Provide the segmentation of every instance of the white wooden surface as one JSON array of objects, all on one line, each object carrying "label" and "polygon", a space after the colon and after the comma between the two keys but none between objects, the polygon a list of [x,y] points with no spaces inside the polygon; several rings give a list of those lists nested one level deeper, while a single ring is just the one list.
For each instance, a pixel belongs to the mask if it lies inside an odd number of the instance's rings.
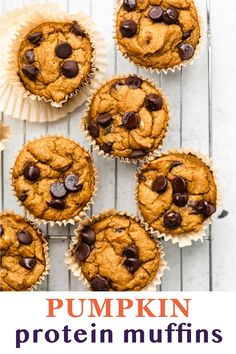
[{"label": "white wooden surface", "polygon": [[[170,243],[164,244],[171,272],[166,272],[160,290],[236,290],[236,196],[235,189],[236,167],[236,155],[234,150],[236,133],[235,114],[235,87],[234,83],[236,56],[234,41],[236,34],[235,18],[236,4],[234,0],[227,0],[227,7],[231,11],[226,11],[224,2],[217,0],[197,0],[203,18],[205,37],[200,59],[193,66],[176,73],[165,76],[152,75],[140,72],[140,74],[152,77],[166,92],[170,101],[173,117],[169,136],[164,147],[170,148],[182,146],[199,150],[203,153],[213,155],[214,164],[219,172],[219,178],[223,199],[223,207],[229,211],[229,215],[223,219],[216,219],[210,230],[209,239],[202,244],[198,242],[182,251]],[[69,135],[87,148],[87,143],[77,127],[84,108],[83,107],[64,119],[52,124],[33,124],[16,120],[2,114],[1,119],[10,126],[14,135],[1,157],[1,189],[0,207],[5,210],[12,209],[22,214],[22,209],[18,207],[10,187],[9,171],[18,150],[25,141],[44,134],[59,134]],[[100,180],[99,191],[93,209],[94,213],[113,207],[136,213],[133,195],[135,166],[123,164],[102,159],[94,154]],[[125,61],[115,49],[112,37],[112,19],[115,0],[56,0],[59,6],[71,13],[82,10],[93,18],[106,40],[108,48],[109,65],[107,74],[139,72],[136,67]],[[47,281],[41,286],[40,290],[84,290],[83,286],[71,275],[63,261],[69,238],[62,236],[72,234],[72,228],[47,227],[44,232],[49,236],[50,252],[52,267]],[[46,1],[1,0],[1,13],[27,3],[45,2]],[[207,14],[210,15],[207,22]],[[4,47],[1,54],[4,55]],[[211,32],[209,25],[211,21]]]}]

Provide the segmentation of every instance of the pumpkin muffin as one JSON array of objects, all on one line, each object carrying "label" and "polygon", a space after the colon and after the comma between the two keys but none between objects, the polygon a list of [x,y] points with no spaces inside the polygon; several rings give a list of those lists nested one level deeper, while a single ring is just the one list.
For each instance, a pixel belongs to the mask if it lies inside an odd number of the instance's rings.
[{"label": "pumpkin muffin", "polygon": [[31,287],[44,278],[47,272],[48,264],[47,243],[39,229],[26,219],[10,212],[3,213],[5,214],[0,214],[0,291],[22,291],[30,289]]},{"label": "pumpkin muffin", "polygon": [[54,136],[47,136],[27,143],[20,152],[14,164],[12,176],[13,185],[16,195],[25,208],[36,218],[48,221],[68,221],[71,219],[77,219],[84,210],[90,201],[95,191],[95,171],[90,154],[83,149],[80,145],[67,138]]},{"label": "pumpkin muffin", "polygon": [[92,291],[136,291],[141,290],[151,283],[161,269],[163,270],[163,254],[159,244],[153,240],[151,236],[144,228],[141,224],[131,217],[113,210],[101,214],[91,220],[87,218],[87,222],[83,222],[83,226],[79,229],[75,231],[77,237],[71,252],[72,258],[72,262],[80,266],[83,275],[89,284]]},{"label": "pumpkin muffin", "polygon": [[138,174],[137,199],[140,212],[147,223],[154,229],[162,233],[172,235],[181,235],[198,232],[202,229],[204,221],[210,218],[216,212],[217,196],[217,187],[215,182],[213,173],[207,164],[196,156],[190,153],[170,153],[145,164]]},{"label": "pumpkin muffin", "polygon": [[178,65],[189,60],[193,57],[200,40],[201,35],[198,14],[193,0],[124,0],[117,13],[116,26],[116,34],[119,47],[122,53],[127,56],[135,63],[142,66],[159,70],[173,68]]},{"label": "pumpkin muffin", "polygon": [[93,51],[92,45],[89,36],[81,26],[76,22],[69,23],[57,22],[45,22],[32,29],[24,39],[21,44],[18,53],[18,69],[20,77],[26,89],[36,95],[43,97],[47,100],[51,100],[58,103],[66,99],[69,94],[73,93],[83,85],[90,75],[92,71]]},{"label": "pumpkin muffin", "polygon": [[135,75],[115,78],[105,83],[94,95],[91,102],[88,113],[85,119],[85,129],[96,142],[101,150],[106,154],[122,158],[133,159],[142,158],[157,149],[161,145],[166,134],[169,122],[169,112],[167,102],[161,91],[150,82]]}]

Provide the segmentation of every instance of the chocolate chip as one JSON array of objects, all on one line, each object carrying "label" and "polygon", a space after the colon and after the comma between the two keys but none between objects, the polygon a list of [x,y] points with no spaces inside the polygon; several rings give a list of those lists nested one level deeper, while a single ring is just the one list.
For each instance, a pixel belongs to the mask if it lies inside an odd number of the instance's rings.
[{"label": "chocolate chip", "polygon": [[64,199],[54,198],[49,202],[47,202],[48,206],[58,210],[62,210],[66,208],[65,207],[66,201]]},{"label": "chocolate chip", "polygon": [[164,218],[164,223],[165,227],[169,228],[170,229],[175,229],[181,226],[182,221],[182,217],[181,216],[178,212],[174,211],[169,211],[165,213]]},{"label": "chocolate chip", "polygon": [[201,214],[206,217],[210,217],[211,215],[215,213],[216,209],[216,206],[212,204],[205,200],[200,200],[195,203],[195,210],[200,214]]},{"label": "chocolate chip", "polygon": [[173,190],[175,193],[182,193],[186,191],[187,187],[187,183],[185,179],[182,177],[178,176],[174,178],[173,177],[172,183],[171,181]]},{"label": "chocolate chip", "polygon": [[221,219],[226,218],[224,217],[228,216],[229,212],[225,210],[221,210],[223,211],[219,214],[221,215],[218,215],[218,218]]},{"label": "chocolate chip", "polygon": [[113,143],[109,142],[108,143],[104,143],[101,147],[104,152],[106,153],[110,153],[112,151]]},{"label": "chocolate chip", "polygon": [[2,225],[0,225],[0,237],[3,236],[4,232],[4,229]]},{"label": "chocolate chip", "polygon": [[98,128],[97,124],[94,123],[90,123],[88,127],[88,129],[92,137],[96,139],[97,138],[99,137],[99,126]]},{"label": "chocolate chip", "polygon": [[65,185],[66,189],[70,192],[76,192],[80,190],[81,190],[82,185],[79,183],[79,179],[78,175],[74,174],[71,174],[67,176],[65,180]]},{"label": "chocolate chip", "polygon": [[130,159],[135,159],[140,158],[146,156],[147,153],[144,151],[140,149],[141,150],[133,150],[129,156]]},{"label": "chocolate chip", "polygon": [[28,270],[30,270],[34,268],[37,262],[35,258],[22,258],[19,263],[21,266]]},{"label": "chocolate chip", "polygon": [[34,51],[33,49],[31,50],[26,51],[24,55],[24,59],[30,64],[31,64],[33,63],[35,59]]},{"label": "chocolate chip", "polygon": [[134,129],[138,126],[139,122],[139,117],[137,113],[133,112],[127,112],[123,115],[122,120],[122,122],[124,126],[128,129]]},{"label": "chocolate chip", "polygon": [[55,49],[55,54],[56,52],[57,57],[64,59],[69,58],[72,53],[72,49],[71,45],[67,42],[63,42],[63,43],[58,44]]},{"label": "chocolate chip", "polygon": [[195,51],[194,47],[191,44],[183,43],[178,47],[180,58],[183,60],[187,60],[193,57]]},{"label": "chocolate chip", "polygon": [[63,198],[66,194],[67,192],[63,182],[54,182],[56,183],[52,183],[50,189],[52,196],[56,198]]},{"label": "chocolate chip", "polygon": [[27,163],[25,167],[23,172],[24,174],[24,176],[27,180],[32,181],[34,182],[38,180],[40,176],[40,170],[35,164],[31,163]]},{"label": "chocolate chip", "polygon": [[78,248],[77,247],[76,253],[76,257],[81,261],[85,261],[88,257],[89,256],[91,251],[89,246],[87,244],[83,243],[82,242]]},{"label": "chocolate chip", "polygon": [[27,65],[23,65],[22,70],[22,71],[27,78],[32,81],[35,81],[39,72],[38,68],[31,64]]},{"label": "chocolate chip", "polygon": [[132,20],[123,20],[120,25],[120,30],[123,37],[130,38],[134,36],[137,32],[137,24]]},{"label": "chocolate chip", "polygon": [[176,23],[178,20],[178,16],[179,18],[178,12],[177,10],[173,8],[170,8],[166,10],[163,14],[163,22],[169,25],[172,24]]},{"label": "chocolate chip", "polygon": [[81,238],[82,242],[90,246],[95,243],[96,239],[96,234],[94,230],[95,229],[89,228],[84,228],[86,229],[82,230],[81,234]]},{"label": "chocolate chip", "polygon": [[136,9],[137,5],[137,1],[135,0],[124,0],[123,3],[123,5],[126,11],[131,12],[129,11],[134,11]]},{"label": "chocolate chip", "polygon": [[27,37],[27,38],[31,43],[37,46],[39,46],[43,40],[43,36],[42,32],[36,32],[32,34],[29,34]]},{"label": "chocolate chip", "polygon": [[191,30],[187,32],[184,32],[182,36],[182,40],[184,40],[188,39],[191,35],[192,31]]},{"label": "chocolate chip", "polygon": [[139,256],[139,251],[137,247],[135,246],[137,245],[132,245],[125,247],[125,249],[123,251],[123,256],[127,257],[128,258],[138,258]]},{"label": "chocolate chip", "polygon": [[188,194],[186,193],[174,193],[173,196],[173,203],[177,206],[181,207],[185,206],[188,202]]},{"label": "chocolate chip", "polygon": [[17,232],[17,234],[16,235],[18,240],[20,244],[30,245],[31,244],[33,240],[31,235],[29,231],[27,230],[22,230],[24,231]]},{"label": "chocolate chip", "polygon": [[24,191],[24,193],[23,191],[19,198],[20,200],[20,201],[24,202],[27,198],[28,197],[27,192]]},{"label": "chocolate chip", "polygon": [[161,22],[162,20],[163,14],[164,12],[160,6],[154,6],[154,8],[153,6],[149,12],[149,16],[153,21],[157,22]]},{"label": "chocolate chip", "polygon": [[71,32],[77,36],[85,37],[86,35],[83,29],[75,22],[74,23],[71,28]]},{"label": "chocolate chip", "polygon": [[102,113],[97,116],[96,121],[98,124],[104,128],[108,127],[111,123],[113,119],[111,114],[108,112],[106,113]]},{"label": "chocolate chip", "polygon": [[69,78],[73,78],[78,75],[79,69],[77,62],[70,60],[66,61],[65,61],[62,66],[62,72],[65,77]]},{"label": "chocolate chip", "polygon": [[163,176],[161,176],[163,175],[159,176],[153,181],[152,186],[152,190],[158,193],[162,193],[166,191],[168,184],[168,183],[167,179]]},{"label": "chocolate chip", "polygon": [[112,84],[111,88],[114,89],[118,90],[119,88],[120,87],[125,85],[126,84],[121,81],[116,81],[116,82]]},{"label": "chocolate chip", "polygon": [[163,105],[163,102],[162,97],[156,94],[150,94],[146,96],[145,100],[145,104],[146,108],[150,111],[157,111],[161,109]]},{"label": "chocolate chip", "polygon": [[92,292],[93,291],[109,291],[110,289],[110,285],[107,279],[104,278],[100,276],[96,276],[91,280],[90,284]]},{"label": "chocolate chip", "polygon": [[169,172],[173,171],[171,170],[174,169],[176,167],[177,167],[183,164],[181,163],[183,162],[177,161],[173,161],[170,166],[169,168]]},{"label": "chocolate chip", "polygon": [[129,76],[125,81],[125,83],[129,88],[133,89],[137,89],[141,87],[142,86],[142,82],[143,82],[141,78],[140,78],[136,75],[131,75],[133,76]]},{"label": "chocolate chip", "polygon": [[141,263],[139,259],[135,258],[126,258],[124,262],[124,264],[127,269],[130,273],[135,273],[136,270],[140,267]]}]

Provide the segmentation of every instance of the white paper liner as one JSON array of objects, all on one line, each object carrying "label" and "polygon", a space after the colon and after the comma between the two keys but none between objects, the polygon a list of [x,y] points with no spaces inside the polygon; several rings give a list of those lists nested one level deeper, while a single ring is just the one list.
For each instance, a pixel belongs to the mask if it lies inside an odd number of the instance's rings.
[{"label": "white paper liner", "polygon": [[[202,224],[201,229],[197,232],[193,232],[185,233],[178,235],[173,235],[160,232],[149,225],[149,229],[151,233],[153,233],[156,237],[160,239],[164,238],[165,242],[171,240],[172,244],[178,244],[180,248],[192,245],[193,241],[195,242],[199,240],[203,242],[205,237],[207,236],[207,229],[208,227],[216,217],[217,211],[212,216],[206,219]],[[217,174],[212,165],[212,160],[208,157],[200,152],[196,152],[191,149],[183,148],[185,149],[176,149],[178,148],[160,152],[156,157],[160,157],[164,155],[173,154],[179,153],[195,155],[195,156],[203,161],[209,168],[213,175],[216,186],[217,197],[216,200],[216,208],[218,209],[221,203],[221,198],[219,186],[218,181]],[[136,181],[135,198],[138,211],[138,214],[142,221],[146,222],[146,221],[141,212],[139,208],[138,195],[139,175],[142,171],[144,165],[150,162],[155,159],[154,157],[150,159],[145,163],[142,163],[138,169],[135,175]]]},{"label": "white paper liner", "polygon": [[4,123],[0,122],[0,152],[4,150],[5,146],[5,142],[11,137],[10,128],[7,126],[2,124]]},{"label": "white paper liner", "polygon": [[160,262],[158,270],[156,275],[152,281],[145,287],[140,291],[156,291],[156,287],[161,284],[161,279],[163,275],[165,270],[169,270],[167,263],[164,258],[165,254],[164,250],[161,244],[157,238],[151,233],[147,224],[139,219],[137,216],[130,214],[125,211],[118,211],[114,209],[109,210],[101,212],[99,215],[95,215],[91,218],[88,217],[81,222],[78,227],[74,232],[75,236],[71,238],[71,243],[68,250],[65,253],[65,262],[69,268],[72,272],[74,276],[78,277],[81,282],[88,288],[90,289],[90,285],[89,283],[83,274],[81,267],[78,261],[75,257],[73,253],[74,247],[78,242],[80,237],[80,233],[83,228],[92,224],[106,217],[117,215],[126,216],[132,218],[142,226],[156,242],[159,251],[160,257]]},{"label": "white paper liner", "polygon": [[160,74],[161,73],[168,74],[168,72],[172,72],[173,73],[177,70],[181,70],[182,67],[186,67],[189,65],[193,65],[194,62],[198,59],[199,59],[200,53],[203,43],[203,38],[204,34],[202,17],[199,8],[195,5],[196,10],[198,15],[198,19],[200,30],[200,37],[199,42],[195,50],[193,57],[188,60],[184,61],[179,64],[169,68],[165,69],[158,69],[150,67],[143,66],[134,62],[128,55],[129,54],[124,53],[118,42],[116,34],[116,21],[119,10],[123,3],[123,0],[116,0],[117,4],[114,10],[113,34],[113,39],[114,39],[117,50],[119,50],[123,57],[129,61],[132,64],[148,72]]},{"label": "white paper liner", "polygon": [[29,288],[25,290],[27,291],[32,291],[37,289],[38,285],[41,285],[49,273],[50,267],[49,250],[48,243],[46,240],[42,231],[36,223],[35,223],[31,220],[26,219],[26,218],[16,214],[14,211],[7,211],[0,213],[0,217],[3,216],[9,215],[18,216],[22,217],[27,223],[29,223],[38,234],[43,244],[44,253],[45,261],[45,269],[44,271],[36,282]]},{"label": "white paper liner", "polygon": [[155,82],[149,78],[138,75],[137,76],[143,80],[147,82],[159,91],[161,95],[167,106],[168,122],[165,132],[165,134],[162,139],[162,140],[157,148],[150,152],[145,156],[137,159],[133,159],[117,156],[104,152],[99,145],[96,140],[92,137],[90,133],[86,127],[91,104],[94,97],[98,90],[107,83],[115,79],[122,79],[127,78],[130,74],[121,74],[119,75],[114,75],[107,79],[103,81],[98,89],[92,91],[90,96],[87,101],[84,115],[79,124],[80,127],[89,143],[97,153],[97,154],[109,159],[112,160],[116,159],[124,163],[131,163],[131,162],[135,164],[140,161],[145,161],[146,159],[151,157],[158,153],[163,147],[164,143],[168,136],[171,119],[171,111],[167,95],[164,92],[161,88],[159,88]]},{"label": "white paper liner", "polygon": [[[55,225],[61,226],[65,226],[69,224],[74,225],[78,222],[82,221],[85,216],[87,215],[87,210],[88,212],[93,204],[94,206],[94,199],[97,195],[98,177],[97,169],[96,168],[93,157],[83,146],[69,137],[65,137],[60,135],[49,135],[46,137],[54,137],[67,139],[76,144],[80,146],[84,151],[88,153],[91,159],[93,169],[94,177],[94,188],[93,193],[90,199],[84,207],[77,215],[72,218],[68,220],[55,221],[51,220],[47,220],[40,218],[35,217],[32,212],[29,211],[26,207],[19,199],[16,194],[16,192],[13,183],[13,168],[15,164],[15,162],[14,162],[13,166],[10,170],[11,186],[13,195],[15,196],[19,205],[24,208],[25,211],[29,214],[30,218],[34,220],[34,222],[38,224],[49,225],[52,227]],[[27,141],[22,147],[22,149],[18,152],[16,157],[15,160],[16,161],[18,155],[30,141],[31,142],[41,139],[45,136],[41,136],[40,138],[36,138],[32,140]]]},{"label": "white paper liner", "polygon": [[[0,26],[3,34],[10,33],[6,38],[1,37],[1,42],[8,50],[8,54],[1,58],[0,77],[0,109],[6,114],[14,118],[34,122],[44,122],[55,121],[66,116],[84,103],[92,90],[96,89],[103,78],[106,71],[107,63],[107,54],[105,42],[101,35],[96,29],[94,24],[89,17],[80,12],[74,15],[69,15],[63,12],[54,4],[46,4],[43,6],[40,4],[31,4],[7,13],[2,19],[2,23]],[[39,96],[39,100],[35,98],[36,96],[30,93],[29,97],[15,70],[11,71],[9,66],[10,44],[21,28],[29,24],[29,19],[36,13],[45,19],[46,11],[69,21],[76,20],[88,31],[92,42],[96,44],[96,49],[94,52],[94,77],[90,79],[90,83],[83,88],[75,95],[65,102],[61,108],[56,108],[47,102]],[[14,25],[9,31],[9,23],[10,25],[15,21]],[[34,27],[36,25],[34,21]],[[33,100],[29,98],[34,98]]]}]

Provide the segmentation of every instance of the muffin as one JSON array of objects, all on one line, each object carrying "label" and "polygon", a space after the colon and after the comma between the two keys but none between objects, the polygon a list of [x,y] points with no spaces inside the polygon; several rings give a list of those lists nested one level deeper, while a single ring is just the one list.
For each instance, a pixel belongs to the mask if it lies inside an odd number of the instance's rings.
[{"label": "muffin", "polygon": [[124,55],[129,57],[134,63],[147,68],[151,68],[159,70],[173,68],[193,58],[201,37],[199,19],[193,0],[124,0],[117,13],[116,24],[116,35],[119,48]]},{"label": "muffin", "polygon": [[174,152],[170,152],[144,165],[138,174],[137,196],[138,207],[145,221],[154,229],[160,233],[175,236],[181,236],[199,232],[203,229],[203,223],[210,218],[216,212],[217,196],[217,188],[212,170],[202,159],[191,153]]},{"label": "muffin", "polygon": [[160,147],[166,134],[169,122],[169,112],[167,100],[159,89],[152,83],[135,75],[115,78],[105,83],[94,95],[90,104],[88,112],[85,119],[85,129],[90,136],[104,153],[116,157],[127,159],[135,159],[144,157]]},{"label": "muffin", "polygon": [[154,241],[151,236],[140,223],[134,218],[129,216],[125,213],[120,213],[114,210],[109,210],[92,219],[85,220],[75,232],[76,236],[69,252],[69,261],[66,261],[74,273],[78,275],[77,269],[80,268],[83,276],[92,291],[137,291],[145,288],[156,279],[161,277],[166,264],[163,258],[163,253],[160,244]]},{"label": "muffin", "polygon": [[26,219],[11,212],[7,212],[0,215],[0,291],[22,291],[31,289],[34,287],[44,279],[49,267],[47,243],[40,230]]},{"label": "muffin", "polygon": [[90,201],[95,191],[96,173],[90,154],[83,149],[80,145],[67,138],[54,136],[46,136],[41,138],[27,143],[19,153],[14,165],[12,173],[12,181],[16,196],[25,208],[36,218],[51,222],[78,220],[80,215],[84,214],[84,210]]},{"label": "muffin", "polygon": [[23,84],[27,90],[34,94],[57,103],[64,101],[76,90],[82,87],[91,75],[93,62],[93,48],[88,33],[76,22],[45,22],[32,29],[23,40],[19,48],[18,55],[18,72]]},{"label": "muffin", "polygon": [[5,143],[10,137],[11,136],[10,129],[9,127],[5,125],[0,121],[0,153],[5,147]]}]

